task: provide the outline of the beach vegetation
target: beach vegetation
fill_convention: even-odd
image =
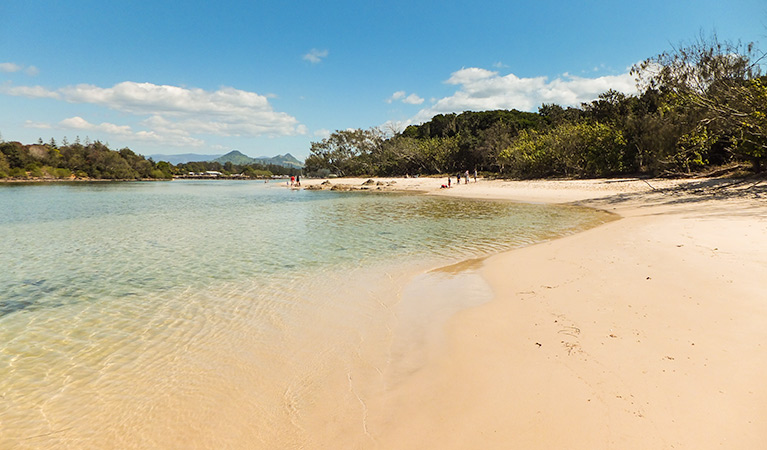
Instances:
[[[86,138],[87,145],[81,144],[78,138],[75,143],[57,146],[51,144],[42,144],[24,145],[18,142],[8,142],[0,143],[0,170],[6,178],[33,179],[69,179],[74,174],[79,178],[110,179],[129,180],[159,178],[163,179],[172,177],[170,166],[150,161],[128,149],[112,150],[99,141],[92,142]]]
[[[376,170],[380,152],[378,152],[384,139],[383,132],[377,128],[373,128],[366,130],[358,129],[337,131],[320,141],[311,143],[310,155],[305,162],[305,170],[310,174],[321,169],[327,169],[339,176],[360,176],[374,173]]]
[[[676,160],[686,166],[691,163],[699,166],[731,160],[744,160],[752,162],[755,171],[763,171],[767,148],[767,78],[761,74],[761,70],[766,54],[757,50],[753,43],[746,44],[720,41],[715,34],[709,37],[701,35],[696,40],[648,59],[632,68],[642,92],[657,91],[663,96],[669,110],[675,110],[687,119],[688,127],[677,142]]]
[[[586,177],[607,176],[621,173],[625,171],[624,163],[626,142],[620,130],[608,124],[597,122],[592,123],[582,122],[578,123],[564,123],[546,132],[538,132],[534,130],[523,130],[506,149],[499,154],[499,159],[516,177],[543,177],[555,175],[561,175],[573,177]]]
[[[56,145],[53,139],[47,144],[41,144],[42,138],[34,145],[24,145],[18,142],[0,142],[0,178],[33,179],[46,180],[75,178],[80,179],[143,180],[147,179],[164,180],[171,179],[175,176],[214,171],[237,178],[270,178],[274,175],[293,175],[301,173],[301,168],[256,163],[241,165],[228,162],[223,165],[219,162],[192,162],[175,166],[166,161],[156,162],[136,153],[128,148],[113,150],[99,140],[93,141],[87,137],[82,142],[78,136],[71,145],[64,137],[60,145]]]
[[[55,168],[53,172],[54,177],[60,179],[67,179],[72,177],[72,173],[69,169],[65,168]]]
[[[22,168],[18,167],[12,167],[8,172],[9,177],[12,178],[26,179],[28,178],[27,173],[27,171]]]
[[[0,153],[0,178],[6,178],[9,176],[8,173],[10,169],[10,167],[3,153]]]
[[[721,165],[750,163],[752,172],[767,170],[767,77],[760,72],[766,56],[752,44],[721,42],[713,34],[650,58],[631,68],[639,89],[634,95],[608,90],[595,100],[576,107],[543,103],[536,113],[504,110],[438,114],[430,120],[384,137],[377,129],[337,131],[323,141],[312,143],[306,166],[309,173],[319,175],[321,170],[339,176],[456,174],[467,170],[517,177],[593,177],[631,175],[679,176]]]

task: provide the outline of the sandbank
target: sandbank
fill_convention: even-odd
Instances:
[[[394,179],[396,188],[445,195],[550,203],[571,203],[612,211],[623,218],[566,238],[490,256],[475,269],[491,285],[493,300],[458,312],[446,321],[443,345],[415,372],[389,386],[379,399],[367,399],[364,438],[351,440],[357,448],[630,449],[668,448],[703,449],[714,448],[767,449],[767,325],[767,182],[706,179],[684,180],[482,181],[440,190],[441,179],[432,178]],[[354,185],[365,180],[343,180]]]

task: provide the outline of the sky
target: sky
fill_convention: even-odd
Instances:
[[[223,154],[235,149],[254,157],[290,153],[302,160],[309,155],[310,146],[337,130],[378,127],[394,132],[442,113],[504,109],[536,111],[543,102],[575,107],[610,89],[633,94],[636,85],[629,72],[632,65],[713,32],[722,40],[752,42],[767,52],[767,3],[762,0],[651,0],[423,1],[413,0],[363,1],[250,0],[188,1],[147,0],[1,0],[0,13],[0,134],[3,140],[30,143],[81,139],[104,142],[114,149],[128,147],[140,154]]]

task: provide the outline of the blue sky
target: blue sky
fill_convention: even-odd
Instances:
[[[696,1],[461,1],[256,1],[236,0],[171,2],[163,0],[3,0],[0,6],[0,131],[3,139],[30,142],[90,137],[118,149],[126,146],[141,154],[224,153],[236,149],[254,157],[290,153],[302,159],[308,155],[310,145],[337,129],[380,127],[394,129],[424,121],[438,113],[504,108],[534,111],[544,102],[576,106],[611,88],[630,92],[634,83],[628,72],[630,65],[714,30],[722,40],[754,42],[767,51],[767,4],[764,0]]]

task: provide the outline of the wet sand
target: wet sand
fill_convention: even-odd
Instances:
[[[623,218],[576,235],[492,256],[475,269],[491,287],[493,300],[455,312],[444,324],[444,338],[432,347],[424,364],[392,382],[377,396],[367,399],[364,433],[353,427],[333,440],[360,448],[471,448],[570,449],[723,448],[756,449],[767,447],[767,384],[763,380],[767,365],[767,218],[767,182],[720,180],[691,180],[485,181],[439,190],[440,179],[396,179],[397,189],[425,191],[429,194],[554,203],[571,202],[614,212]]]

